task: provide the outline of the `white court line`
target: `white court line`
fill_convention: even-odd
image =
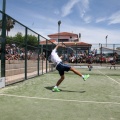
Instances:
[[[120,82],[119,82],[105,74],[99,70],[97,71],[99,72],[111,80],[115,82],[120,85]]]
[[[8,94],[0,94],[0,96],[14,97],[21,98],[34,99],[43,100],[56,101],[69,102],[73,102],[86,103],[100,104],[111,104],[120,105],[120,103],[116,102],[104,102],[90,101],[85,101],[73,100],[61,99],[57,99],[45,98],[37,97],[23,96],[14,95]]]

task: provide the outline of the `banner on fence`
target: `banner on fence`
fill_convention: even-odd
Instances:
[[[0,88],[6,87],[5,86],[5,77],[1,77],[3,78],[0,78]]]

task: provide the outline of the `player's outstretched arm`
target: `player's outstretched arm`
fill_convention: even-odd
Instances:
[[[66,47],[66,46],[60,43],[58,44],[57,44],[55,48],[53,48],[57,50],[59,46],[60,47]]]

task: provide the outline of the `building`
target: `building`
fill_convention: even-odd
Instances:
[[[47,40],[47,48],[49,45],[49,49],[48,49],[50,52],[54,43],[55,45],[59,43],[64,43],[67,47],[71,47],[74,51],[77,51],[74,53],[84,52],[85,50],[86,53],[90,53],[89,52],[91,48],[92,44],[87,43],[79,41],[81,40],[81,34],[77,35],[79,34],[77,34],[66,32],[59,32],[61,33],[57,33],[48,35],[48,37],[51,39]],[[41,40],[40,45],[44,46],[42,45],[46,45],[46,41],[42,41]]]
[[[56,40],[56,42],[78,42],[79,40],[78,35],[73,33],[65,32],[60,32],[62,33],[57,33],[48,35],[49,38],[52,39]]]

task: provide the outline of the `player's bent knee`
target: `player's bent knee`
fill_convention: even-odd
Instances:
[[[63,76],[61,76],[61,79],[64,80],[66,78]]]

